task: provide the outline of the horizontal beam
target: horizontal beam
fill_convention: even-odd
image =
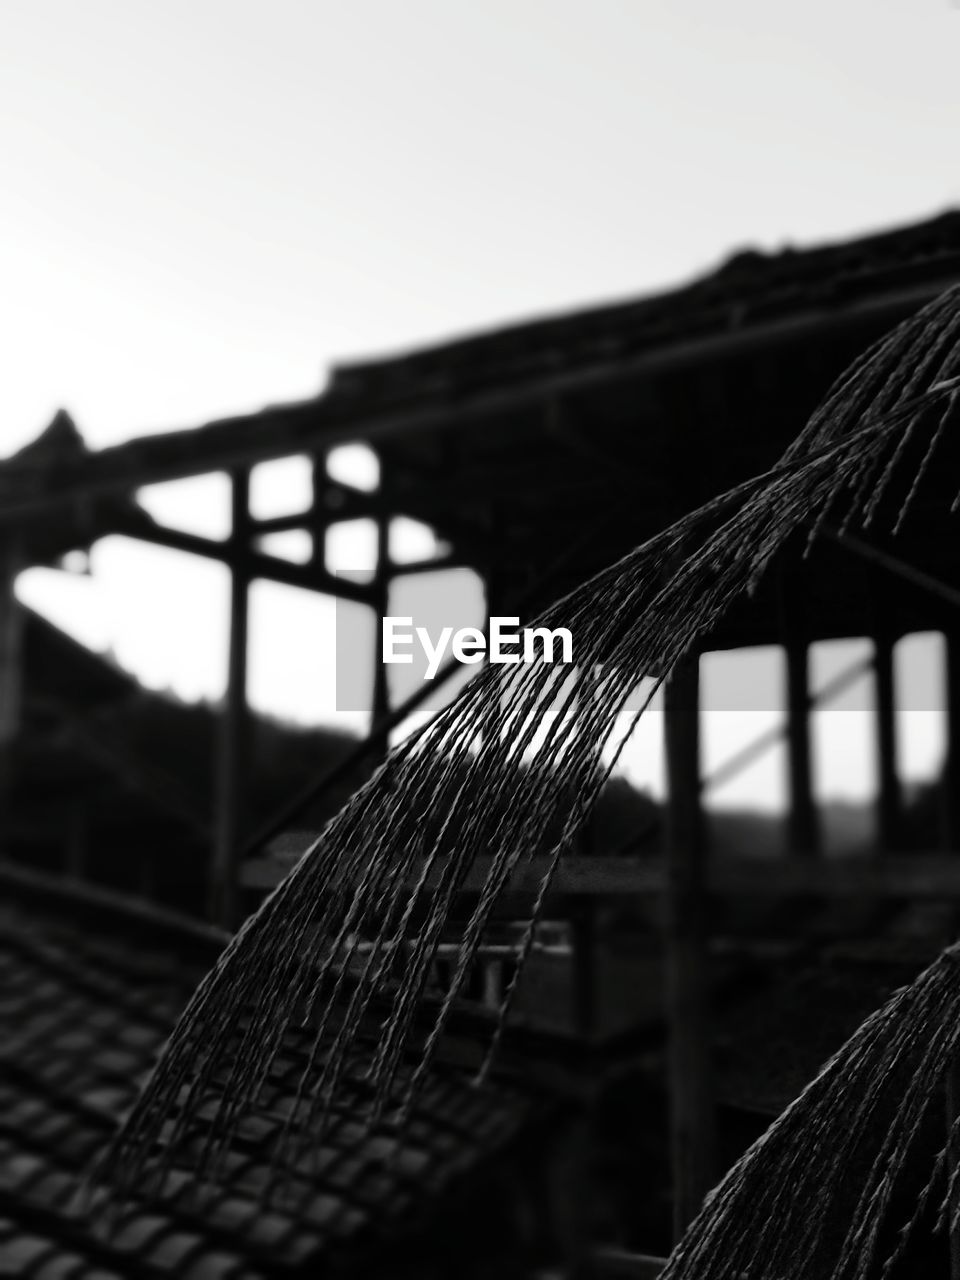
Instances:
[[[404,563],[395,561],[392,565],[392,577],[396,578],[408,575],[445,571],[456,569],[475,569],[461,557],[450,554],[445,554],[432,558]]]
[[[314,565],[300,565],[269,554],[240,547],[229,541],[221,541],[169,528],[151,521],[125,520],[113,529],[115,534],[214,560],[244,572],[251,579],[259,578],[328,594],[372,606],[373,596],[370,587],[330,573]]]
[[[70,908],[70,921],[75,922],[81,908],[88,908],[133,924],[158,928],[210,948],[212,958],[230,941],[230,934],[205,923],[162,907],[148,899],[129,895],[85,881],[62,875],[40,872],[0,857],[0,886],[9,887],[28,900],[53,903]]]
[[[316,503],[300,511],[282,515],[259,518],[251,515],[249,522],[251,528],[257,535],[300,529],[314,529],[346,520],[401,514],[387,505],[378,490],[368,491],[358,489],[327,477],[325,481],[325,489],[320,503]]]
[[[50,469],[27,471],[14,462],[0,468],[0,526],[101,493],[130,491],[141,486],[254,463],[356,440],[376,441],[419,430],[445,429],[543,403],[544,397],[609,385],[643,375],[681,370],[709,358],[719,359],[769,348],[783,342],[850,326],[858,322],[884,323],[907,314],[955,281],[950,275],[839,306],[809,306],[802,314],[771,322],[761,322],[620,357],[601,358],[566,371],[535,372],[522,383],[459,394],[426,396],[420,405],[372,408],[362,398],[328,395],[266,409],[258,413],[220,420],[202,427],[137,438]]]
[[[591,1259],[589,1274],[595,1280],[657,1280],[667,1266],[667,1259],[649,1255],[632,1253],[616,1248],[597,1248]]]
[[[899,557],[871,544],[852,534],[828,529],[823,532],[829,539],[855,556],[884,570],[930,595],[946,602],[954,607],[960,607],[960,589],[929,574]]]
[[[308,510],[280,516],[258,519],[251,518],[249,523],[251,531],[255,536],[262,536],[274,533],[303,530],[313,530],[316,526],[315,516]]]
[[[911,853],[895,858],[870,857],[828,860],[779,858],[766,860],[734,858],[708,860],[705,870],[707,891],[721,897],[752,896],[775,899],[806,895],[843,899],[850,898],[960,899],[960,858],[954,853]],[[648,858],[601,858],[570,857],[560,863],[552,883],[552,891],[567,895],[658,895],[664,892],[667,880],[665,866]],[[242,882],[249,888],[268,890],[274,888],[292,867],[293,862],[262,858],[249,860],[242,866]],[[511,892],[536,893],[548,863],[544,856],[525,861],[514,873],[507,886]],[[477,892],[484,884],[490,869],[490,859],[478,857],[464,884],[464,892]],[[419,863],[409,877],[413,882],[420,870]]]

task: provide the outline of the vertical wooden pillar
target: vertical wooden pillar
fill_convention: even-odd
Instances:
[[[588,1043],[594,1040],[597,1033],[597,1016],[596,1003],[598,980],[598,959],[597,952],[598,938],[597,921],[598,901],[590,896],[571,898],[569,913],[573,946],[573,1019],[575,1032],[581,1040]]]
[[[809,649],[805,641],[788,639],[785,649],[787,685],[787,731],[789,802],[788,823],[788,850],[794,856],[803,857],[815,856],[820,850],[820,832],[812,785],[812,752],[810,726]]]
[[[371,714],[371,729],[389,713],[389,694],[386,665],[382,659],[383,618],[387,615],[389,604],[390,566],[389,536],[390,517],[382,508],[377,517],[377,559],[374,584],[376,627]],[[381,491],[383,487],[383,477],[381,473]],[[388,744],[384,741],[383,746],[385,751]]]
[[[940,844],[946,852],[960,853],[960,629],[948,631],[945,635],[945,709],[946,714],[945,737],[945,750],[941,780]]]
[[[248,547],[250,528],[249,503],[249,473],[245,468],[232,472],[231,590],[227,687],[220,721],[216,778],[215,842],[209,913],[213,920],[226,929],[234,929],[238,923],[238,862],[243,819],[243,797],[246,778],[248,724],[246,684],[247,668],[249,579],[243,560]]]
[[[322,570],[325,566],[326,530],[328,519],[327,503],[329,490],[327,464],[327,454],[323,452],[314,456],[312,460],[312,500],[309,515],[309,529],[312,539],[311,563],[317,568]]]
[[[15,534],[8,534],[0,543],[0,854],[6,852],[10,795],[12,780],[15,743],[20,726],[22,689],[22,613],[15,599],[15,581],[20,568],[19,541]]]
[[[940,781],[940,846],[946,852],[956,854],[960,849],[960,628],[945,631],[944,677],[945,689],[945,750]],[[960,1065],[955,1062],[948,1072],[945,1084],[945,1103],[947,1134],[947,1177],[952,1177],[960,1161],[960,1140],[954,1135],[953,1127],[960,1116]],[[949,1231],[950,1280],[960,1280],[960,1229]],[[948,1207],[951,1217],[960,1211],[960,1205],[955,1194]],[[954,927],[957,922],[957,914],[954,910]]]
[[[875,637],[874,669],[875,673],[876,731],[878,774],[877,818],[879,846],[882,852],[895,851],[900,845],[900,793],[896,754],[895,696],[893,665],[893,642],[887,634]]]
[[[685,658],[665,686],[664,718],[668,793],[665,815],[667,874],[666,954],[667,1010],[670,1037],[671,1143],[675,1232],[678,1237],[696,1214],[714,1180],[714,1126],[708,998],[707,922],[704,883],[705,847],[701,806],[699,732],[699,683],[698,658]]]
[[[571,895],[568,900],[567,911],[573,951],[572,1014],[575,1034],[584,1042],[591,1043],[597,1032],[598,948],[598,898],[586,895]],[[595,815],[591,815],[581,828],[578,837],[579,855],[588,858],[595,854]]]

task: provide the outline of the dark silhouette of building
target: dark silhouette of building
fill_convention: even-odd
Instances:
[[[43,645],[64,644],[13,605],[12,580],[20,566],[49,562],[112,531],[218,560],[230,567],[233,589],[228,693],[214,732],[211,714],[181,709],[143,718],[143,755],[126,749],[137,724],[92,710],[124,678],[102,666],[59,694],[76,790],[104,770],[121,790],[130,835],[151,828],[151,873],[159,882],[180,848],[196,849],[210,922],[225,931],[288,869],[291,851],[271,842],[282,832],[316,830],[325,809],[381,754],[389,731],[412,707],[390,707],[382,666],[372,676],[374,726],[368,742],[337,750],[325,783],[306,785],[329,744],[303,742],[286,798],[250,802],[257,732],[245,700],[247,592],[257,576],[348,597],[384,615],[394,577],[467,565],[484,577],[489,613],[528,616],[706,500],[775,464],[837,376],[867,345],[960,277],[960,214],[949,213],[921,225],[814,250],[738,254],[717,271],[672,293],[482,335],[393,359],[339,369],[318,398],[91,453],[62,416],[38,442],[0,467],[0,520],[6,576],[0,619],[0,736],[9,813],[12,982],[43,989],[42,970],[66,991],[90,986],[65,958],[88,947],[80,890],[71,888],[69,933],[57,952],[22,941],[64,908],[54,864],[77,874],[76,820],[51,813],[42,839],[43,885],[22,836],[54,757],[29,702]],[[781,856],[754,860],[729,846],[712,858],[695,819],[702,800],[696,698],[674,719],[666,823],[643,808],[644,839],[582,849],[557,875],[550,921],[561,937],[563,1026],[536,1026],[538,1008],[555,1007],[557,978],[547,939],[504,1050],[502,1069],[521,1083],[491,1099],[483,1123],[462,1119],[456,1159],[483,1180],[515,1139],[537,1149],[536,1095],[564,1116],[562,1199],[578,1223],[528,1257],[587,1257],[593,1240],[662,1252],[720,1171],[881,998],[950,938],[959,886],[957,753],[960,730],[956,598],[959,546],[942,519],[960,445],[951,437],[900,538],[861,538],[826,529],[807,560],[800,545],[782,553],[754,595],[734,605],[709,638],[708,650],[780,644],[786,657],[785,721],[790,801]],[[828,859],[812,782],[808,650],[815,640],[869,637],[879,781],[874,840],[856,859]],[[948,751],[933,820],[911,825],[896,761],[894,644],[908,633],[933,630],[946,637]],[[231,474],[234,529],[223,543],[162,526],[134,502],[138,486],[218,470]],[[267,1173],[254,1161],[223,1194],[245,1202],[207,1220],[197,1250],[226,1249],[236,1274],[291,1265],[282,1244],[256,1244],[255,1190]],[[249,510],[249,469],[260,461],[296,454],[313,459],[314,501],[309,511],[258,521]],[[19,1090],[10,1140],[24,1169],[48,1110],[68,1112],[73,1057],[63,1058],[64,1097],[52,1101],[17,1039],[0,1066]],[[149,727],[211,750],[207,845],[181,805],[186,777],[164,779]],[[10,1240],[67,1241],[94,1266],[97,1246],[57,1210],[35,1209],[31,1173],[8,1187]],[[348,582],[327,571],[323,541],[331,526],[360,517],[377,523],[380,558],[371,583]],[[380,485],[365,492],[334,480],[325,461],[331,448],[348,440],[368,443],[380,458]],[[389,562],[389,522],[400,515],[430,526],[448,550],[416,565]],[[116,1099],[101,1098],[80,1145],[107,1124],[157,1044],[144,1036],[138,1060],[119,1067]],[[312,535],[313,559],[300,566],[266,552],[260,539],[295,527]],[[70,1035],[56,996],[33,1040],[53,1067]],[[500,920],[476,989],[502,981],[510,920]],[[136,983],[102,992],[105,1023],[144,1002]],[[276,1240],[314,1231],[310,1266],[327,1248],[305,1209],[291,1215]],[[609,1256],[592,1260],[595,1273],[655,1274],[652,1263]],[[489,1211],[506,1253],[525,1257],[516,1220]],[[310,1195],[363,1199],[353,1179],[311,1182]],[[377,1223],[396,1206],[398,1165],[375,1194]],[[428,1229],[415,1246],[453,1274],[441,1235]],[[518,919],[538,877],[535,864],[514,883]],[[133,937],[115,966],[135,973],[147,954]],[[117,853],[127,837],[114,832],[109,874],[138,883]],[[197,970],[185,967],[165,1005],[168,1022]],[[140,1242],[136,1274],[157,1274],[148,1245]],[[433,1196],[428,1171],[408,1175],[418,1195]],[[669,1128],[687,1138],[668,1172]],[[451,1085],[464,1117],[473,1104],[462,1082]],[[185,1228],[164,1217],[157,1241]],[[20,1246],[21,1274],[31,1274],[30,1246]],[[460,1045],[468,1060],[476,1037],[467,1028]],[[533,1214],[540,1243],[550,1214]],[[170,941],[148,952],[162,966]],[[664,971],[675,977],[664,1008]],[[505,1141],[484,1136],[488,1119]],[[104,761],[122,754],[127,772]]]

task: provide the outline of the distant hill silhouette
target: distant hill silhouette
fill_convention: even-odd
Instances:
[[[187,704],[168,693],[149,692],[110,658],[90,651],[34,612],[25,608],[23,726],[12,777],[7,816],[7,853],[40,869],[80,868],[84,875],[120,888],[140,888],[184,909],[200,909],[204,897],[214,802],[218,707],[208,703]],[[252,831],[303,787],[353,750],[355,737],[327,729],[305,729],[251,713],[249,741],[249,784],[245,791],[245,830]],[[327,795],[303,816],[307,825],[321,827],[363,775]]]

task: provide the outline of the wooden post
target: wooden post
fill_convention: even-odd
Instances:
[[[0,541],[0,853],[6,852],[10,795],[13,772],[13,756],[21,718],[22,680],[22,638],[23,614],[15,599],[15,584],[20,565],[19,541],[14,533]]]
[[[810,729],[809,651],[805,640],[789,640],[785,647],[787,683],[787,733],[789,790],[788,849],[793,856],[811,856],[820,852],[820,831],[812,787],[812,753]]]
[[[585,1043],[590,1043],[597,1034],[598,946],[598,899],[591,895],[576,895],[567,899],[567,917],[569,922],[573,952],[572,1014],[575,1034]],[[595,817],[591,816],[581,828],[578,839],[580,857],[589,858],[595,854]]]
[[[597,1033],[597,1014],[596,1007],[597,985],[597,945],[598,941],[597,918],[598,903],[596,898],[585,894],[575,899],[571,899],[568,911],[571,928],[573,947],[573,1022],[576,1035],[585,1043],[592,1043]]]
[[[234,929],[238,923],[239,856],[243,817],[243,797],[246,778],[248,717],[246,692],[249,580],[239,555],[231,570],[230,622],[227,683],[224,705],[220,720],[216,777],[216,817],[210,905],[211,919],[223,928]],[[242,552],[249,543],[249,470],[240,469],[232,473],[232,542],[234,551]]]
[[[945,752],[940,784],[941,802],[941,847],[948,852],[960,853],[960,630],[950,630],[945,635],[945,709],[946,713]]]
[[[946,852],[956,854],[960,849],[960,737],[960,629],[951,628],[945,634],[945,752],[940,781],[940,844]],[[947,1147],[946,1176],[952,1177],[960,1162],[960,1141],[952,1130],[960,1115],[960,1065],[955,1062],[948,1072],[945,1084],[945,1101],[947,1132]],[[960,1229],[954,1229],[948,1222],[950,1280],[960,1280]],[[960,1212],[960,1204],[955,1194],[948,1208],[951,1218]],[[954,926],[958,918],[954,911]]]
[[[665,686],[664,718],[668,794],[665,812],[666,853],[668,884],[666,898],[666,969],[670,1055],[670,1131],[675,1233],[678,1238],[698,1211],[714,1179],[714,1120],[711,1082],[704,876],[705,849],[700,794],[698,658],[685,659]]]
[[[389,608],[390,562],[389,540],[390,518],[384,511],[377,515],[377,559],[374,583],[376,630],[374,646],[374,663],[371,708],[371,728],[389,714],[389,694],[386,665],[382,659],[383,620]],[[384,742],[384,752],[387,746]],[[381,486],[383,481],[381,472]]]
[[[308,526],[312,541],[311,554],[311,564],[318,570],[324,570],[326,563],[326,531],[328,520],[326,508],[328,489],[327,454],[323,452],[313,456],[311,469],[312,489],[311,505],[308,517]]]
[[[888,634],[875,637],[874,668],[875,672],[876,732],[878,771],[878,795],[877,799],[878,837],[881,852],[896,851],[900,841],[900,794],[896,755],[895,696],[893,666],[893,644]]]

